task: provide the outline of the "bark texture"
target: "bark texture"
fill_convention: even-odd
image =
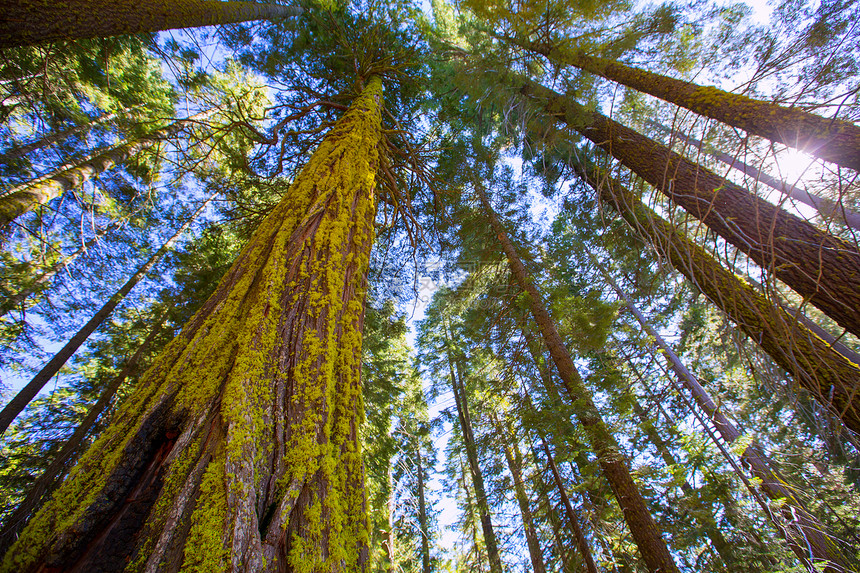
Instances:
[[[225,24],[256,20],[285,18],[302,13],[300,8],[280,5],[240,1],[198,0],[65,0],[57,2],[46,2],[42,0],[17,0],[5,3],[3,16],[0,20],[0,48],[24,46],[47,42],[143,33],[173,29]]]
[[[588,110],[576,103],[534,82],[528,82],[522,85],[523,94],[539,99],[548,113],[578,131],[724,238],[855,335],[860,335],[860,254],[854,245],[818,229],[812,225],[690,161],[662,145],[596,112]]]
[[[576,415],[587,434],[601,469],[609,482],[648,570],[654,573],[677,573],[678,569],[630,473],[627,462],[614,437],[604,423],[597,408],[547,310],[538,291],[532,282],[511,241],[482,190],[478,188],[478,197],[506,256],[513,275],[521,288],[528,294],[531,311],[557,368],[570,401],[577,406]]]
[[[381,116],[382,83],[374,77],[342,118],[335,124],[277,206],[257,230],[212,295],[142,377],[136,392],[123,404],[116,421],[96,441],[47,505],[33,518],[4,559],[0,572],[26,572],[49,569],[98,571],[167,572],[359,571],[366,560],[369,536],[358,430],[363,417],[360,382],[360,362],[368,261],[372,242]]]
[[[549,46],[520,43],[559,64],[572,66],[654,96],[704,116],[744,130],[749,133],[802,150],[810,154],[855,170],[860,171],[860,126],[833,118],[826,118],[795,108],[785,107],[708,86],[704,86],[635,68],[607,59],[589,56],[581,52],[573,52]]]
[[[85,182],[117,165],[123,163],[136,154],[177,133],[190,122],[199,121],[210,115],[215,110],[209,110],[176,122],[141,139],[130,141],[124,141],[109,148],[100,150],[75,163],[66,164],[47,174],[3,192],[0,196],[0,228],[7,226],[19,216],[34,209],[71,190],[81,187]]]
[[[661,218],[615,180],[595,172],[590,173],[580,172],[580,176],[597,190],[602,200],[609,204],[685,277],[693,283],[754,341],[758,344],[783,368],[820,403],[840,418],[846,426],[856,432],[860,432],[860,367],[847,359],[793,316],[770,302],[742,279],[724,268],[706,251]]]

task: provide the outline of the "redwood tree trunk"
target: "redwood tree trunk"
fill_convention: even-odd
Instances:
[[[605,424],[574,364],[550,316],[518,255],[514,246],[492,208],[484,192],[478,187],[477,194],[505,253],[513,275],[520,286],[528,295],[532,313],[560,375],[571,402],[577,405],[576,414],[587,434],[602,471],[610,484],[649,572],[676,573],[678,569],[631,475],[624,456],[613,436]]]
[[[5,557],[0,572],[28,572],[53,568],[64,570],[151,572],[274,572],[288,570],[359,571],[367,558],[369,535],[358,427],[363,419],[360,378],[360,361],[368,262],[374,233],[376,172],[381,131],[382,81],[373,77],[343,117],[334,125],[277,206],[261,224],[212,295],[142,377],[138,390],[126,401],[112,424],[88,451],[49,503],[32,520]]]
[[[4,3],[4,13],[0,25],[0,48],[24,46],[47,42],[143,33],[173,29],[235,23],[254,20],[283,18],[300,14],[302,9],[296,7],[240,1],[198,0],[65,0],[61,2],[46,2],[39,0],[17,0]]]
[[[581,52],[572,53],[552,46],[521,43],[524,47],[537,51],[556,63],[572,66],[651,95],[755,135],[796,148],[826,160],[860,171],[860,127],[850,122],[818,116],[796,108],[787,107],[710,87],[704,86],[631,67],[612,60],[589,56]]]
[[[614,206],[618,213],[680,272],[695,285],[739,326],[741,330],[760,346],[823,406],[839,417],[848,428],[860,433],[860,397],[856,391],[857,383],[860,378],[860,367],[848,360],[794,317],[781,308],[775,306],[743,280],[721,266],[710,254],[648,208],[614,179],[600,176],[599,172],[586,173],[580,170],[579,175],[597,190],[602,200]]]
[[[541,100],[547,112],[581,133],[633,171],[747,255],[763,268],[768,270],[848,330],[860,337],[860,289],[857,284],[860,273],[860,252],[854,245],[827,233],[690,161],[660,144],[596,112],[588,110],[576,103],[534,82],[526,82],[522,88],[523,93]]]

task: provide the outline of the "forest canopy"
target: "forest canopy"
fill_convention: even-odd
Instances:
[[[775,0],[766,6],[732,2],[362,0],[232,1],[70,0],[60,3],[8,0],[0,15],[0,572],[444,572],[860,572],[860,4],[852,0]]]

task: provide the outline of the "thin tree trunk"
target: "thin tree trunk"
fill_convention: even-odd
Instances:
[[[853,570],[836,542],[837,538],[819,520],[809,513],[804,504],[796,497],[784,478],[780,475],[757,441],[753,440],[740,455],[751,469],[752,473],[762,481],[761,487],[767,496],[780,505],[780,510],[792,535],[788,536],[789,545],[803,563],[822,564],[826,573],[835,573]],[[724,408],[719,408],[703,388],[697,379],[646,319],[628,296],[595,260],[605,280],[616,292],[650,338],[654,340],[654,345],[666,359],[679,381],[692,395],[696,403],[711,419],[724,441],[730,445],[740,439],[742,434],[731,421]]]
[[[11,148],[2,154],[0,154],[0,162],[8,164],[25,156],[37,150],[48,147],[65,139],[71,136],[87,132],[95,125],[102,124],[112,120],[127,113],[126,109],[118,112],[106,113],[98,117],[83,124],[74,126],[63,130],[51,132],[39,138]]]
[[[78,349],[112,312],[116,307],[161,259],[202,212],[214,196],[203,203],[191,217],[158,249],[94,315],[52,358],[33,378],[0,412],[0,437],[4,434],[12,422],[42,389],[59,371]]]
[[[848,428],[860,434],[860,398],[856,391],[857,380],[860,380],[860,367],[848,360],[794,317],[779,307],[775,306],[753,288],[731,272],[725,269],[710,254],[648,208],[614,179],[601,177],[598,172],[587,173],[580,171],[580,176],[597,190],[602,200],[614,206],[618,213],[681,273],[694,284],[754,341],[758,344],[783,368],[794,376],[795,380],[826,408],[839,417]]]
[[[550,46],[517,42],[523,47],[540,53],[555,63],[572,66],[651,95],[755,135],[796,148],[823,159],[860,171],[860,127],[852,123],[834,118],[826,118],[794,108],[788,108],[742,95],[726,92],[710,86],[703,86],[624,65],[615,61],[586,55],[582,52],[573,53]]]
[[[728,570],[733,571],[738,571],[738,561],[733,552],[733,546],[726,539],[719,529],[715,520],[706,504],[704,504],[698,492],[685,480],[680,485],[681,489],[688,498],[698,505],[700,510],[695,519],[701,523],[705,533]],[[632,406],[634,412],[640,420],[640,427],[657,450],[667,467],[678,466],[678,462],[671,453],[668,446],[652,423],[644,409],[634,394],[630,395]]]
[[[79,256],[85,253],[95,244],[108,233],[120,226],[121,221],[114,221],[107,227],[100,231],[92,238],[87,241],[77,249],[52,266],[46,269],[29,285],[18,292],[5,297],[0,302],[0,317],[1,317],[17,308],[28,298],[35,293],[41,291],[45,284],[51,280],[56,274],[65,268]]]
[[[31,520],[0,566],[1,573],[61,570],[182,573],[198,572],[355,571],[367,561],[369,534],[358,428],[362,417],[360,362],[368,263],[374,234],[376,173],[381,132],[382,82],[374,76],[338,122],[331,128],[282,199],[257,229],[213,294],[141,378],[136,390],[46,505]]]
[[[10,189],[0,194],[0,228],[5,227],[19,216],[34,209],[71,190],[81,187],[85,182],[118,164],[122,164],[136,154],[177,133],[189,123],[199,121],[212,114],[215,110],[211,109],[185,119],[177,121],[171,125],[139,139],[131,141],[123,141],[111,147],[97,151],[84,158],[73,163],[68,163],[49,173]]]
[[[647,124],[667,134],[671,137],[692,145],[701,151],[723,163],[742,172],[746,175],[814,209],[825,219],[836,218],[842,221],[851,228],[860,230],[860,215],[837,202],[815,195],[805,190],[774,177],[753,166],[748,164],[733,156],[707,145],[703,142],[662,125],[656,121],[646,120]]]
[[[490,516],[489,507],[483,476],[479,463],[470,414],[459,362],[459,357],[452,357],[451,339],[446,327],[446,335],[448,346],[447,350],[451,382],[468,461],[472,483],[475,490],[476,502],[478,509],[491,573],[502,573],[502,566],[495,534]]]
[[[46,494],[52,490],[66,469],[74,454],[78,453],[81,445],[101,415],[108,407],[122,384],[137,373],[141,359],[148,351],[154,338],[161,332],[163,321],[153,328],[142,343],[116,376],[102,391],[98,399],[90,408],[84,418],[49,465],[35,481],[24,498],[5,522],[0,535],[0,555],[4,554],[9,547],[13,543],[31,515],[40,507]]]
[[[397,569],[395,562],[395,546],[394,519],[395,497],[393,471],[392,465],[389,459],[387,470],[388,489],[387,512],[387,526],[388,524],[387,538],[385,542],[386,548],[386,553],[388,560],[388,573],[396,573]]]
[[[533,571],[537,573],[546,573],[546,568],[540,544],[529,504],[529,500],[522,477],[522,455],[517,444],[517,435],[511,428],[503,428],[500,422],[494,417],[493,421],[503,449],[509,470],[513,479],[516,499],[521,513],[523,527]],[[505,436],[511,436],[510,444]]]
[[[240,1],[194,0],[173,0],[169,2],[122,0],[67,0],[61,3],[43,2],[36,0],[18,0],[6,3],[4,17],[0,22],[0,48],[26,46],[40,43],[131,34],[151,33],[165,30],[226,24],[264,19],[271,20],[295,16],[302,12],[298,7]]]
[[[538,292],[521,261],[514,246],[492,208],[483,190],[476,187],[478,197],[485,211],[507,257],[512,273],[522,289],[528,294],[531,311],[541,331],[549,351],[555,363],[571,402],[577,406],[576,413],[588,436],[601,468],[609,482],[647,567],[651,572],[676,573],[678,569],[631,475],[623,454],[614,438],[606,426],[575,366]]]
[[[540,99],[548,113],[581,133],[697,218],[827,314],[843,327],[860,337],[860,290],[857,286],[860,275],[860,253],[854,245],[827,233],[690,161],[660,144],[596,112],[588,110],[576,103],[534,82],[525,81],[522,88],[523,94]]]
[[[419,523],[421,539],[422,573],[431,573],[431,569],[427,507],[425,493],[423,461],[421,453],[421,445],[419,440],[417,451],[417,472],[418,486],[419,508]]]
[[[542,447],[547,458],[548,464],[556,487],[561,497],[570,526],[573,532],[580,552],[584,560],[584,564],[585,568],[588,573],[599,573],[594,562],[587,540],[581,527],[579,518],[566,492],[565,486],[554,460],[550,449],[545,439],[541,436]]]

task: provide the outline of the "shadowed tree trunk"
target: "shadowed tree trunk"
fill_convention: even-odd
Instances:
[[[115,166],[123,163],[136,154],[177,133],[190,123],[201,120],[212,114],[215,110],[208,110],[177,122],[137,140],[124,141],[106,149],[99,150],[74,163],[68,163],[44,175],[10,189],[0,194],[0,230],[19,216],[34,209],[71,190],[81,187],[85,182]]]
[[[446,325],[445,333],[451,383],[467,456],[471,479],[475,492],[476,500],[491,572],[496,573],[502,573],[502,566],[495,534],[490,516],[489,507],[483,476],[479,463],[473,431],[472,422],[468,406],[460,363],[460,355],[452,356],[453,351],[451,337]]]
[[[829,344],[780,307],[775,306],[742,279],[724,268],[710,254],[647,207],[613,178],[603,177],[596,171],[587,173],[579,169],[578,174],[599,193],[601,199],[615,208],[617,212],[681,273],[694,284],[754,341],[763,349],[823,406],[839,417],[848,428],[860,433],[860,397],[856,393],[857,382],[860,378],[860,367],[840,354]]]
[[[239,1],[199,0],[173,0],[166,2],[155,0],[66,0],[62,2],[44,2],[40,0],[16,0],[4,3],[4,17],[0,22],[0,48],[32,45],[39,43],[161,31],[171,29],[217,25],[264,19],[271,20],[299,15],[302,11],[298,7]]]
[[[860,337],[860,289],[857,285],[860,274],[860,253],[854,245],[827,233],[673,152],[664,146],[596,112],[591,111],[535,82],[526,81],[522,85],[521,93],[538,100],[548,113],[581,133],[713,230],[812,303],[849,331]]]
[[[574,52],[543,44],[533,44],[506,38],[525,48],[540,53],[554,63],[572,66],[651,95],[755,135],[796,148],[826,160],[860,171],[860,126],[846,121],[818,116],[796,108],[785,107],[707,86],[703,86],[624,65],[613,60],[589,56],[581,52]]]
[[[431,573],[431,567],[427,508],[424,483],[425,477],[423,462],[421,451],[421,443],[419,440],[416,455],[419,505],[419,523],[421,539],[422,573]]]
[[[358,427],[363,417],[360,378],[360,361],[368,262],[374,233],[376,175],[381,127],[382,83],[373,77],[345,114],[331,129],[278,204],[259,227],[209,299],[154,362],[118,414],[7,553],[0,570],[11,573],[51,570],[176,572],[320,570],[347,571],[360,570],[367,558],[369,537]]]
[[[647,124],[667,134],[672,138],[691,144],[704,153],[731,167],[739,170],[748,176],[814,209],[825,219],[836,218],[856,230],[860,230],[860,214],[845,207],[840,203],[813,194],[772,176],[751,165],[747,164],[736,157],[707,145],[703,142],[650,120],[646,120]]]
[[[520,287],[527,293],[532,314],[540,329],[547,347],[555,363],[570,401],[575,405],[576,415],[586,432],[601,469],[611,486],[647,568],[654,573],[676,573],[678,569],[631,475],[625,459],[615,439],[606,426],[574,364],[538,292],[521,261],[515,248],[481,188],[476,186],[477,195],[506,256],[512,273]]]
[[[29,383],[16,394],[0,413],[0,436],[5,433],[11,423],[24,409],[51,379],[56,375],[69,359],[125,298],[132,290],[161,259],[204,210],[214,195],[199,207],[195,213],[151,256],[101,308],[52,358],[33,378]]]

